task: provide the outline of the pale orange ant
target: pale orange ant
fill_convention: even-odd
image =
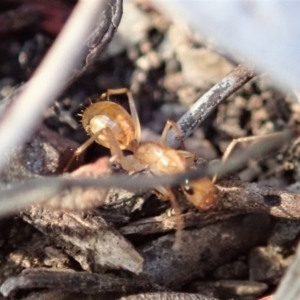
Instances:
[[[82,115],[82,123],[85,130],[91,137],[76,150],[67,167],[68,168],[75,157],[79,155],[95,141],[99,144],[110,149],[111,155],[116,162],[120,163],[123,169],[129,172],[138,172],[143,170],[147,170],[154,175],[171,175],[181,173],[190,169],[195,159],[195,155],[190,152],[182,150],[175,150],[164,143],[169,130],[173,127],[179,136],[181,136],[179,129],[174,122],[168,121],[164,129],[159,142],[140,142],[141,130],[139,119],[132,93],[126,88],[121,89],[107,90],[108,91],[100,96],[100,101],[93,103],[85,109]],[[199,210],[205,210],[209,209],[215,205],[215,201],[214,185],[213,181],[207,178],[200,179],[191,181],[187,180],[181,185],[183,191],[188,200]],[[118,104],[109,101],[111,95],[116,95],[119,94],[127,94],[131,116],[125,109]],[[161,186],[154,188],[165,197],[170,200],[178,216],[180,213],[171,189]],[[125,156],[121,150],[130,150],[134,154]]]

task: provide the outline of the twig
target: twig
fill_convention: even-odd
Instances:
[[[143,235],[147,235],[155,233],[168,232],[166,231],[176,230],[177,227],[176,218],[175,216],[169,216],[166,214],[160,216],[154,217],[144,218],[140,220],[131,222],[127,225],[123,226],[118,231],[124,235],[136,235],[138,234]],[[190,227],[197,226],[197,228],[203,227],[211,224],[229,219],[242,213],[229,212],[223,213],[212,211],[214,212],[189,212],[185,214],[182,214],[183,224],[184,228]]]
[[[199,99],[196,102],[180,119],[177,124],[182,134],[183,139],[185,139],[193,133],[194,131],[213,110],[220,102],[226,99],[234,92],[241,87],[255,76],[253,69],[245,67],[246,66],[239,65],[223,79],[215,85]],[[174,148],[179,148],[181,141],[178,137],[178,134],[172,129],[169,133],[166,140],[167,144]]]
[[[131,190],[154,188],[159,185],[172,186],[184,182],[187,178],[191,179],[195,179],[203,177],[211,177],[217,172],[220,176],[232,172],[248,161],[249,157],[254,157],[258,155],[263,155],[270,152],[273,149],[287,142],[296,134],[291,130],[280,133],[273,140],[263,141],[257,143],[240,154],[227,160],[225,163],[219,164],[209,165],[199,170],[194,170],[181,174],[170,176],[162,176],[150,178],[141,176],[132,180],[132,178],[126,175],[110,176],[109,178],[89,179],[67,179],[62,177],[42,178],[29,180],[25,182],[12,185],[9,190],[3,190],[0,195],[0,202],[1,206],[0,215],[5,215],[16,211],[17,207],[20,209],[37,202],[47,199],[51,200],[52,196],[64,190],[75,186],[82,187],[97,187],[102,188],[119,187]]]
[[[67,79],[72,71],[75,64],[82,54],[83,42],[95,25],[102,8],[104,1],[79,1],[67,23],[51,49],[17,101],[13,104],[5,118],[3,120],[0,127],[0,153],[8,153],[11,148],[25,141],[25,140],[32,131],[34,127],[41,119],[42,113],[47,106],[60,94],[65,85]],[[0,170],[5,162],[1,154],[0,163]],[[61,62],[64,64],[62,68]]]
[[[25,271],[19,276],[10,278],[4,282],[1,286],[0,292],[6,297],[14,291],[20,289],[30,289],[43,288],[56,289],[73,292],[78,292],[87,294],[106,293],[136,293],[144,291],[152,291],[163,290],[163,288],[144,279],[134,276],[130,278],[123,278],[108,274],[93,274],[86,272],[74,272],[70,270],[64,270],[30,269]]]

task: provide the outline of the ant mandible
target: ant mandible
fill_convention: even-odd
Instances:
[[[132,93],[126,88],[112,89],[101,95],[100,100],[107,100],[93,103],[85,109],[82,115],[82,123],[85,130],[91,137],[75,151],[73,156],[65,169],[68,169],[75,157],[79,156],[85,149],[91,145],[94,141],[103,146],[109,148],[112,156],[116,162],[120,163],[123,169],[129,172],[136,172],[144,170],[148,170],[152,175],[171,175],[185,172],[190,169],[195,159],[195,154],[184,150],[176,150],[165,144],[165,140],[169,131],[172,126],[180,137],[182,136],[175,122],[168,121],[164,129],[159,142],[140,142],[141,130],[140,123]],[[199,210],[207,210],[214,206],[215,202],[214,182],[206,177],[200,179],[191,181],[187,180],[181,186],[182,190],[189,201]],[[109,101],[111,95],[117,95],[120,94],[126,94],[129,102],[130,114],[121,106],[113,102]],[[154,188],[165,197],[170,200],[174,208],[176,214],[180,214],[174,197],[170,188],[159,186]],[[134,154],[125,156],[121,150],[130,150]]]

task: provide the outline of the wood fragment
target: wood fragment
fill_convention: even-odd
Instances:
[[[33,206],[22,213],[23,219],[45,234],[55,245],[59,245],[63,250],[80,263],[83,270],[96,272],[107,269],[121,269],[130,271],[137,274],[142,271],[143,259],[141,256],[125,238],[117,231],[106,223],[106,221],[100,217],[83,216],[78,214],[65,212],[65,213],[48,210],[41,207]]]
[[[6,297],[10,295],[14,291],[20,289],[29,289],[44,288],[55,289],[77,293],[91,294],[104,293],[120,293],[124,294],[129,293],[136,293],[146,291],[152,291],[163,290],[162,288],[142,278],[139,278],[135,276],[122,277],[108,274],[93,274],[86,272],[76,272],[68,270],[29,269],[31,270],[24,270],[20,276],[10,278],[3,283],[0,288],[0,292]]]
[[[251,214],[232,218],[232,219],[207,226],[201,229],[185,230],[182,233],[182,246],[176,252],[172,248],[175,239],[174,235],[167,235],[139,248],[139,251],[145,259],[143,273],[156,283],[161,284],[167,287],[178,289],[186,283],[194,278],[199,278],[204,277],[210,271],[221,265],[228,263],[230,260],[247,251],[251,248],[265,241],[271,228],[268,216]]]

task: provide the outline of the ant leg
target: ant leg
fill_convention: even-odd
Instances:
[[[170,120],[168,120],[164,128],[160,139],[160,143],[165,143],[166,137],[167,139],[167,134],[168,134],[171,128],[173,128],[175,132],[176,133],[179,140],[180,140],[181,146],[182,149],[186,149],[185,148],[183,140],[183,137],[181,132],[178,126],[174,121]]]
[[[100,96],[100,98],[105,100],[110,101],[110,96],[113,95],[127,94],[128,93],[128,89],[126,88],[119,88],[117,89],[109,89],[104,93]]]
[[[118,142],[112,132],[109,128],[105,128],[105,129],[109,143],[111,155],[112,157],[116,157],[118,162],[122,165],[122,168],[128,171],[132,170],[131,169],[127,163],[125,162],[127,162],[123,153]]]
[[[177,203],[177,201],[174,194],[170,188],[168,188],[168,189],[162,186],[155,187],[155,189],[163,195],[167,197],[167,198],[171,203],[171,205],[174,210],[176,218],[177,224],[175,240],[173,247],[174,251],[175,250],[179,249],[181,243],[182,237],[183,224],[183,220],[181,214],[181,212]]]
[[[111,155],[112,157],[116,157],[118,162],[120,163],[123,169],[129,172],[132,171],[140,171],[146,168],[140,164],[134,157],[135,156],[131,155],[125,157],[122,151],[118,142],[112,132],[109,128],[105,128],[104,130],[106,131],[109,142]]]
[[[234,149],[239,143],[243,143],[256,142],[262,140],[266,140],[271,139],[279,135],[279,133],[272,133],[267,135],[257,136],[243,137],[241,138],[233,139],[226,149],[223,155],[221,162],[223,162],[224,163],[228,158]],[[213,178],[212,181],[214,183],[216,182],[218,175],[217,173]]]
[[[196,155],[190,152],[185,150],[185,146],[183,141],[183,137],[181,132],[178,126],[174,121],[170,120],[168,120],[165,126],[160,139],[160,143],[164,143],[166,139],[168,133],[172,126],[177,135],[181,143],[181,148],[184,150],[176,150],[182,155],[183,155],[186,161],[189,166],[195,161],[196,157]]]
[[[182,155],[187,163],[188,166],[191,166],[194,162],[196,160],[196,156],[195,154],[188,151],[182,150],[177,150],[178,153]]]
[[[118,89],[108,89],[107,92],[101,95],[102,100],[103,99],[107,98],[105,99],[109,100],[110,95],[126,94],[129,102],[130,113],[133,120],[134,125],[135,129],[135,139],[139,144],[141,133],[141,128],[140,123],[133,96],[130,90],[126,88],[120,88]]]
[[[132,93],[128,90],[127,91],[127,95],[129,103],[130,111],[133,121],[135,129],[135,139],[137,142],[138,143],[140,142],[141,134],[141,127],[139,117],[137,112],[136,107]]]
[[[94,134],[85,142],[78,148],[76,150],[73,154],[72,158],[71,158],[66,166],[63,171],[64,173],[67,172],[74,160],[76,158],[84,152],[97,138],[103,129],[100,130]]]

